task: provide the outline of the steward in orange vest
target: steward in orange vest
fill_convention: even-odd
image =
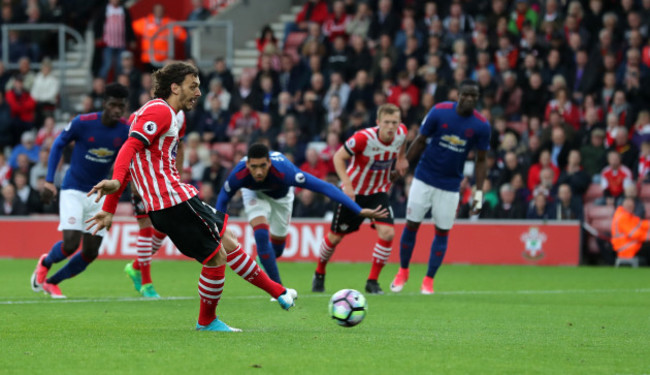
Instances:
[[[612,235],[611,243],[619,258],[633,258],[641,248],[643,242],[650,241],[650,221],[641,219],[633,214],[634,210],[634,199],[626,198],[620,207],[616,210],[613,218],[611,227]]]
[[[153,49],[155,62],[162,62],[168,59],[168,53],[169,49],[168,42],[168,37],[169,29],[165,28],[160,34],[153,38],[160,28],[175,20],[164,16],[164,9],[162,5],[156,4],[153,8],[153,13],[137,20],[133,24],[133,30],[141,39],[141,61],[144,63],[151,63],[149,52],[150,47],[153,46]],[[181,41],[185,41],[187,37],[185,29],[179,26],[174,26],[173,31],[174,37]]]

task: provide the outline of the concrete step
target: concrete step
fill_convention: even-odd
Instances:
[[[82,77],[68,77],[70,78],[66,78],[65,87],[71,86],[80,86],[87,87],[87,90],[90,91],[90,85],[89,81],[86,77],[80,78]]]
[[[302,9],[302,6],[300,5],[295,5],[297,6],[293,6],[290,8],[291,12],[291,13],[295,14],[299,13]]]
[[[235,58],[257,58],[259,53],[257,49],[236,49],[234,53]]]
[[[248,49],[256,49],[257,47],[256,41],[254,40],[250,40],[245,43],[245,47]]]
[[[236,58],[234,61],[234,66],[249,67],[253,67],[257,66],[258,59],[256,58]]]
[[[284,14],[279,17],[279,20],[284,23],[293,22],[295,21],[296,16],[293,14]]]

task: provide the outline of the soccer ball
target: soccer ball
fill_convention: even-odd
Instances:
[[[366,315],[367,309],[367,301],[363,294],[356,290],[352,289],[344,289],[335,293],[331,298],[329,304],[329,311],[330,315],[335,321],[338,324],[345,327],[351,327],[360,323]]]

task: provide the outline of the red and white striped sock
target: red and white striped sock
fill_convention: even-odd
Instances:
[[[139,229],[137,241],[137,259],[138,267],[141,273],[142,281],[143,285],[151,283],[150,265],[152,253],[152,235],[153,229],[149,227]]]
[[[200,298],[200,308],[198,320],[198,324],[204,326],[209,324],[216,319],[216,309],[221,296],[225,281],[225,265],[214,267],[203,266],[198,284],[198,291]]]
[[[377,280],[382,269],[387,262],[389,258],[391,252],[392,246],[392,241],[388,241],[380,239],[378,239],[373,251],[373,260],[370,273],[368,279],[371,280]]]
[[[275,299],[282,294],[286,289],[280,284],[270,279],[269,277],[246,252],[245,253],[239,244],[238,247],[233,251],[227,254],[227,262],[229,267],[236,273],[250,283],[264,290]]]
[[[163,233],[153,228],[152,245],[152,254],[154,254],[159,250],[162,245],[162,244],[166,237],[166,234]]]
[[[328,235],[325,235],[321,243],[320,250],[319,259],[317,267],[316,272],[320,274],[326,274],[326,266],[334,252],[336,248],[336,245],[332,244],[329,239]]]

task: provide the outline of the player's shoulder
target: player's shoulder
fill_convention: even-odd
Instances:
[[[284,170],[288,168],[292,168],[294,166],[293,164],[285,155],[278,151],[270,151],[269,154],[269,158],[273,167],[275,167],[281,170]]]
[[[445,101],[447,102],[442,102],[437,104],[432,108],[435,110],[445,110],[454,109],[454,104],[456,103],[449,101]]]
[[[398,134],[400,135],[409,133],[408,132],[408,129],[404,123],[400,123],[398,130]]]
[[[99,112],[92,112],[94,113],[81,114],[75,117],[73,121],[75,120],[80,123],[95,122],[100,119],[100,117]]]
[[[156,118],[162,118],[166,119],[171,117],[173,115],[173,111],[169,105],[165,101],[161,99],[153,99],[144,104],[138,111],[137,114],[139,116],[144,116]]]
[[[479,121],[482,125],[489,126],[489,122],[488,121],[478,110],[474,110],[473,113],[473,117]]]
[[[231,175],[233,177],[238,180],[245,178],[248,174],[249,176],[249,172],[246,166],[246,157],[244,157],[237,163],[236,163],[232,170]]]

